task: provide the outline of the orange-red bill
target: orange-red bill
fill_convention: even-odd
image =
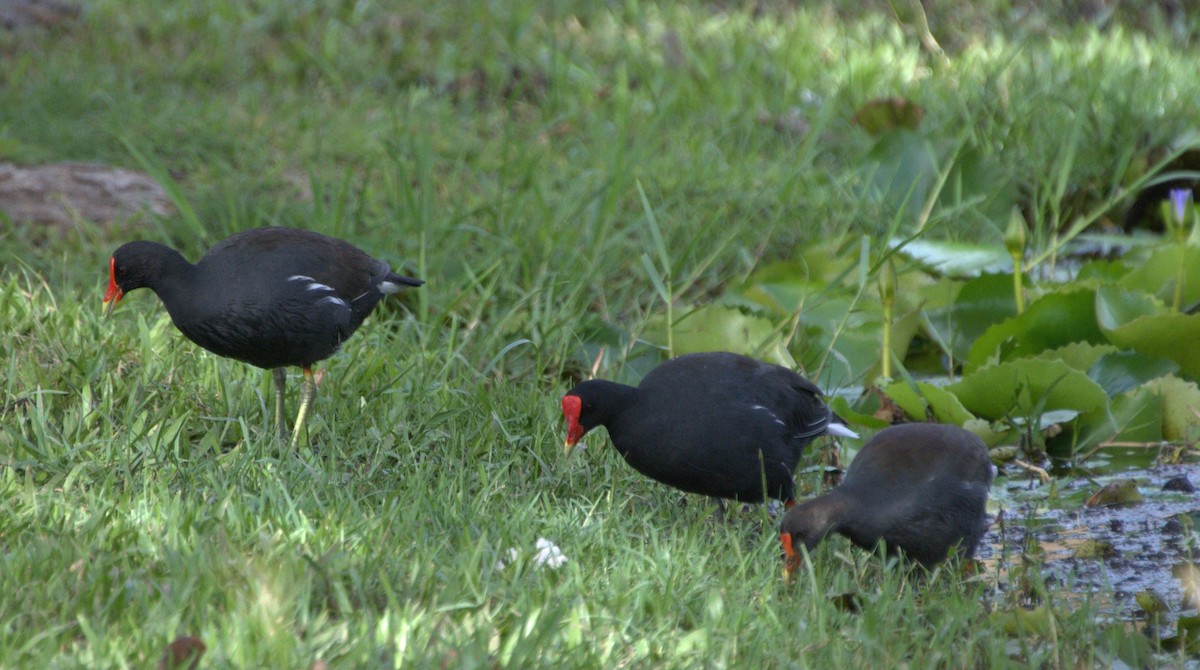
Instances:
[[[105,316],[111,313],[114,307],[119,303],[123,296],[123,292],[116,281],[115,274],[115,259],[110,259],[110,281],[103,301],[104,305],[103,309]]]
[[[783,575],[786,582],[790,582],[792,575],[799,566],[800,556],[795,550],[792,537],[787,531],[780,534],[780,540],[784,555],[784,570]]]
[[[562,408],[563,414],[567,421],[567,434],[564,447],[569,454],[572,447],[574,447],[586,432],[580,421],[580,417],[582,409],[582,401],[578,396],[572,395],[567,395],[562,398]]]

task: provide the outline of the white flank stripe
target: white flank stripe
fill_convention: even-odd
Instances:
[[[764,406],[760,405],[752,405],[751,408],[753,410],[760,410],[766,412],[771,416],[775,423],[780,424],[778,425],[786,426],[786,423],[782,420],[774,413],[768,408]]]

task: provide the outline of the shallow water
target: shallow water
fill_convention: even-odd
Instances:
[[[1200,562],[1200,493],[1163,491],[1163,485],[1174,477],[1187,476],[1193,485],[1200,485],[1199,469],[1194,465],[1115,467],[1102,476],[1063,473],[1045,485],[1016,471],[998,479],[993,486],[989,511],[999,517],[992,525],[976,553],[1003,593],[1025,588],[1015,568],[1025,560],[1040,567],[1040,574],[1059,593],[1076,593],[1079,598],[1092,597],[1113,620],[1128,621],[1146,618],[1135,596],[1151,591],[1169,607],[1161,622],[1167,623],[1182,613],[1194,612],[1200,604],[1200,595],[1173,574]],[[1130,504],[1087,507],[1085,501],[1108,482],[1132,478],[1144,500]]]

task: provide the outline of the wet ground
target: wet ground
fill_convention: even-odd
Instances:
[[[1072,593],[1100,600],[1102,610],[1118,621],[1145,620],[1147,596],[1154,597],[1167,608],[1161,614],[1164,623],[1200,608],[1200,595],[1197,591],[1200,560],[1200,493],[1163,488],[1187,488],[1185,482],[1200,487],[1200,466],[1184,465],[1133,467],[1106,467],[1103,475],[1072,473],[1056,474],[1048,485],[1017,470],[997,480],[992,489],[988,512],[998,515],[976,554],[996,577],[998,589],[1009,594],[1030,588],[1020,569],[1024,560],[1040,567],[1040,575],[1056,593]],[[1088,500],[1107,484],[1132,479],[1141,501],[1088,506]]]

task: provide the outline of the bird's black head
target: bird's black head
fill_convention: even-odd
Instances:
[[[835,527],[831,506],[826,497],[815,499],[794,507],[786,513],[780,524],[780,540],[784,555],[784,577],[788,581],[800,564],[801,558],[800,548],[803,547],[811,553],[817,546]]]
[[[636,389],[625,385],[603,380],[589,380],[581,383],[567,393],[562,399],[562,411],[567,423],[567,433],[565,448],[568,454],[586,433],[597,426],[605,424],[622,405],[623,398]]]
[[[105,314],[110,313],[126,292],[144,287],[153,287],[155,281],[166,273],[170,267],[186,261],[174,250],[158,243],[143,241],[135,241],[123,245],[116,250],[110,259],[110,281],[104,298]]]

